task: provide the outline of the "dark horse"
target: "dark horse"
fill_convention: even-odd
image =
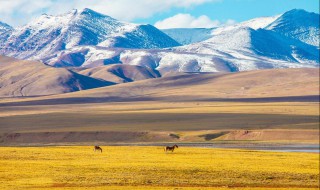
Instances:
[[[102,154],[102,148],[98,146],[94,146],[94,151],[100,151]]]
[[[167,146],[164,148],[165,152],[170,151],[172,151],[173,152],[175,148],[178,148],[178,145],[173,145],[175,146]]]

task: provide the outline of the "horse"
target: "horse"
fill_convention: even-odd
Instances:
[[[175,148],[178,148],[178,145],[175,144],[174,146],[166,146],[164,149],[165,152],[170,151],[172,151],[173,152]]]
[[[99,151],[102,153],[102,148],[98,146],[94,146],[94,152]]]

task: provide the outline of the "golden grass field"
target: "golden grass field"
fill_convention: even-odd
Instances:
[[[192,148],[180,147],[173,153],[165,153],[162,147],[114,146],[103,146],[103,153],[93,152],[93,147],[84,146],[70,147],[0,147],[0,190],[19,189],[136,189],[235,189],[317,189],[319,185],[319,154],[307,153],[290,153],[227,149]]]

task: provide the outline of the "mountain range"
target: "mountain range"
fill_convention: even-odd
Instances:
[[[89,9],[82,9],[55,16],[44,14],[23,26],[15,28],[0,22],[0,61],[0,95],[5,96],[29,96],[55,94],[112,85],[146,79],[155,78],[179,72],[232,72],[278,68],[319,68],[319,14],[296,9],[275,16],[257,18],[231,25],[212,28],[184,28],[160,30],[149,24],[143,25],[123,22]]]
[[[44,14],[24,26],[14,29],[6,41],[1,47],[1,53],[8,56],[11,56],[22,59],[27,59],[40,60],[49,55],[53,54],[53,55],[60,51],[72,48],[77,46],[90,45],[108,47],[141,48],[163,48],[167,47],[178,46],[179,44],[168,36],[151,25],[140,25],[122,22],[105,15],[101,14],[89,9],[84,9],[82,10],[73,10],[65,14],[54,16]]]
[[[0,54],[21,59],[36,60],[55,67],[94,67],[112,64],[123,64],[143,66],[153,70],[158,70],[163,73],[168,72],[229,72],[273,68],[319,67],[319,14],[307,12],[303,10],[294,9],[278,16],[257,18],[232,25],[206,29],[175,29],[159,30],[151,25],[142,25],[123,22],[89,9],[73,10],[65,14],[54,16],[45,14],[21,27],[15,28],[0,22]]]
[[[4,56],[0,56],[0,97],[27,96],[37,96],[59,94],[96,88],[129,82],[137,81],[147,79],[161,77],[158,72],[144,67],[127,65],[110,65],[87,69],[83,68],[55,68],[36,61],[20,60]]]

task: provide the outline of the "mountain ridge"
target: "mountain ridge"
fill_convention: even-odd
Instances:
[[[266,29],[268,29],[284,35],[291,38],[296,39],[311,45],[318,46],[319,48],[319,14],[314,13],[312,12],[308,12],[302,9],[294,9],[285,13],[278,18],[273,22],[267,26],[266,25]]]
[[[44,14],[24,26],[16,28],[10,36],[0,52],[1,54],[23,59],[33,59],[38,60],[43,58],[49,54],[53,54],[59,51],[82,45],[97,45],[107,40],[111,43],[104,42],[104,47],[111,47],[150,48],[163,48],[181,45],[175,41],[161,31],[150,25],[141,25],[122,22],[105,15],[101,14],[89,9],[77,10],[76,9],[66,13],[54,16]],[[128,47],[128,41],[133,41],[136,43],[131,43]]]
[[[112,64],[121,64],[142,66],[154,70],[158,70],[162,73],[171,72],[231,72],[275,68],[319,67],[319,47],[299,38],[306,38],[292,33],[299,29],[301,20],[295,21],[296,17],[307,17],[318,14],[302,11],[292,10],[280,15],[257,18],[233,25],[220,27],[212,29],[188,29],[191,36],[200,35],[195,38],[190,38],[188,43],[195,40],[198,42],[182,46],[167,35],[150,25],[140,25],[122,22],[89,9],[74,10],[59,16],[43,15],[32,22],[18,29],[13,30],[13,34],[6,40],[0,36],[0,40],[9,41],[0,50],[0,54],[25,59],[38,60],[55,67],[84,67],[89,68]],[[320,30],[307,27],[320,25],[311,20],[311,25],[301,23],[301,27],[308,35],[309,28],[312,34]],[[189,35],[180,35],[179,43],[186,43],[183,39]],[[279,26],[280,21],[285,24],[285,28]],[[62,23],[66,23],[66,27],[60,27]]]

